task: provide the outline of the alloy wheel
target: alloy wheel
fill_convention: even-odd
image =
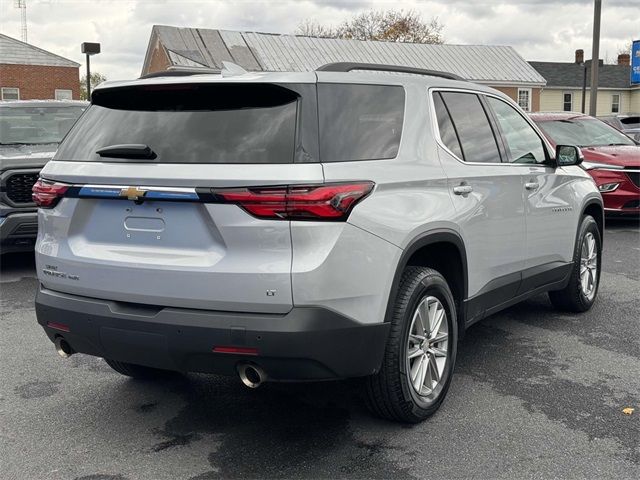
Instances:
[[[428,396],[434,393],[442,378],[448,359],[448,329],[447,314],[442,304],[436,297],[427,296],[420,301],[414,313],[409,331],[409,340],[407,344],[407,363],[410,383],[417,394],[421,396]]]
[[[591,300],[595,295],[598,279],[597,275],[598,271],[598,255],[595,237],[590,231],[585,236],[581,248],[580,271],[580,287],[583,294],[587,299]]]

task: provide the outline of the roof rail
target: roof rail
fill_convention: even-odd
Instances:
[[[170,66],[167,70],[153,72],[140,76],[139,79],[144,79],[168,76],[185,76],[201,74],[219,74],[222,72],[220,70],[207,67],[184,67]]]
[[[353,70],[358,70],[379,71],[405,73],[415,74],[438,77],[452,80],[467,81],[459,76],[449,72],[438,71],[405,66],[381,64],[346,62],[338,62],[326,64],[316,69],[316,71],[339,72],[349,72]]]

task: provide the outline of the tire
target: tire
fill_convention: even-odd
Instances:
[[[589,310],[596,300],[600,277],[602,248],[601,235],[596,222],[591,216],[585,215],[582,220],[574,249],[573,266],[568,284],[563,290],[549,291],[549,298],[555,308],[562,311],[579,313]],[[583,256],[585,242],[589,243],[591,238],[594,243],[594,258],[585,262]],[[583,269],[587,270],[593,281],[592,290],[584,288],[582,280]],[[594,273],[587,265],[595,265],[596,269]]]
[[[377,416],[391,420],[409,423],[417,423],[423,421],[437,410],[446,396],[453,373],[456,358],[458,331],[455,303],[450,288],[442,275],[433,269],[421,267],[407,267],[403,273],[394,306],[389,335],[381,368],[378,373],[366,379],[365,389],[367,406]],[[421,306],[427,306],[426,317],[434,307],[436,315],[442,310],[445,314],[437,331],[442,332],[446,324],[447,339],[429,345],[425,339],[422,345],[416,335],[409,336],[420,328],[415,322],[419,322],[416,311]],[[420,377],[420,357],[427,368],[423,380],[412,381],[411,377],[414,372]],[[434,384],[434,367],[439,371],[439,380]],[[442,350],[446,345],[446,354],[442,363]],[[419,385],[420,393],[414,385],[416,381]],[[413,359],[408,358],[410,354],[414,355]],[[426,332],[424,338],[429,336]]]
[[[153,379],[171,376],[177,374],[177,372],[149,367],[107,359],[105,357],[105,362],[115,371],[123,375],[137,379]]]

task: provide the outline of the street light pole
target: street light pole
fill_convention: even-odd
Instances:
[[[589,114],[592,116],[596,116],[597,106],[597,94],[599,79],[599,53],[600,31],[601,10],[602,0],[594,0],[594,10],[593,33],[592,48],[591,71],[590,102]]]
[[[86,82],[87,100],[89,100],[91,95],[91,91],[90,70],[90,54],[86,53]]]
[[[91,97],[90,62],[90,56],[92,55],[99,54],[101,50],[100,43],[95,43],[85,42],[81,44],[81,52],[86,55],[86,78],[87,98],[90,102]]]

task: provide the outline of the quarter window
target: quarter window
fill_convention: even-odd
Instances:
[[[448,112],[440,94],[435,92],[434,97],[434,103],[438,125],[440,138],[444,144],[450,151],[461,159],[464,159],[458,137]]]
[[[620,95],[618,94],[612,94],[611,112],[614,113],[618,113],[620,109]]]
[[[7,87],[2,87],[0,92],[1,94],[1,99],[4,100],[19,100],[20,98],[19,88]]]
[[[318,84],[318,96],[320,147],[321,162],[333,162],[386,159],[394,158],[398,153],[401,138],[404,116],[405,95],[403,87],[386,85],[334,84]]]
[[[442,92],[441,95],[449,113],[460,143],[463,159],[468,162],[499,163],[501,159],[494,134],[485,111],[477,95],[469,93]]]
[[[517,103],[523,110],[528,112],[531,111],[531,89],[523,88],[518,88]]]
[[[564,93],[563,96],[563,111],[565,111],[569,112],[573,111],[573,94],[571,93]]]
[[[523,117],[512,107],[501,100],[491,97],[486,98],[497,119],[507,150],[508,160],[512,163],[543,163],[546,159],[546,155],[542,140],[535,131]]]

